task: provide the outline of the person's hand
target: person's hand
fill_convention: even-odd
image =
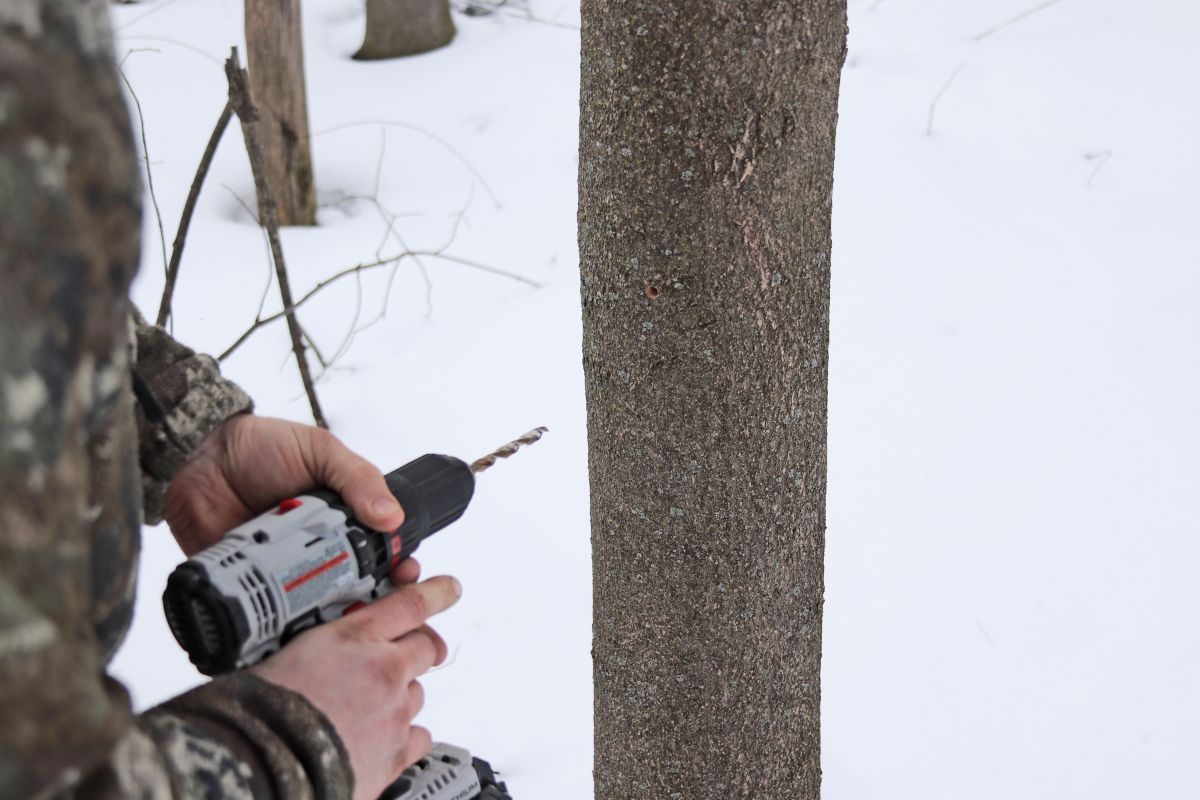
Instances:
[[[330,719],[349,753],[355,779],[353,800],[374,800],[407,767],[429,752],[432,738],[426,729],[410,724],[424,702],[423,689],[415,678],[446,659],[447,647],[441,637],[424,623],[428,618],[456,603],[462,591],[456,579],[444,576],[398,587],[393,593],[348,616],[305,632],[264,662],[250,668],[256,675],[303,695]]]
[[[328,431],[283,420],[240,414],[228,419],[210,433],[173,479],[165,496],[164,517],[181,548],[188,557],[216,543],[226,532],[270,508],[281,500],[318,487],[331,488],[342,497],[362,522],[378,530],[391,531],[403,523],[403,513],[377,468],[351,451]]]

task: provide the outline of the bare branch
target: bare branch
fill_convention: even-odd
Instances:
[[[160,326],[164,326],[171,314],[171,304],[187,234],[198,198],[215,152],[233,113],[232,106],[228,101],[220,115],[204,151],[184,205],[166,273],[166,278],[156,322]]]
[[[261,220],[265,224],[271,244],[272,255],[281,296],[288,325],[293,350],[315,422],[320,428],[328,428],[318,400],[306,358],[301,329],[295,314],[281,245],[275,199],[271,195],[265,179],[262,150],[258,138],[257,124],[258,116],[250,94],[247,71],[240,67],[237,50],[233,48],[225,66],[229,87],[229,101],[240,121],[253,174]]]
[[[231,355],[257,330],[277,320],[290,315],[322,289],[334,282],[342,278],[355,273],[387,265],[407,257],[412,254],[405,252],[395,256],[358,265],[343,270],[320,282],[297,301],[278,312],[269,316],[256,319],[249,328],[240,335],[237,340],[218,356],[218,361],[223,361]]]

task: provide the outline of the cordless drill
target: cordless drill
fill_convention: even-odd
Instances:
[[[363,524],[337,494],[324,488],[281,501],[277,507],[228,532],[221,541],[179,565],[169,577],[162,601],[171,631],[199,671],[209,676],[258,663],[307,629],[335,620],[393,591],[389,573],[416,550],[422,541],[462,517],[473,495],[475,475],[539,439],[546,429],[538,428],[468,465],[457,457],[426,454],[384,476],[387,484],[405,512],[404,523],[396,531],[377,531]],[[503,784],[486,785],[491,769],[459,748],[438,744],[431,755],[409,769],[383,796],[393,800],[448,798],[507,798]],[[440,789],[451,786],[450,773],[468,775],[461,765],[472,768],[477,793],[464,793],[469,784],[448,795]],[[419,794],[425,781],[436,793]]]

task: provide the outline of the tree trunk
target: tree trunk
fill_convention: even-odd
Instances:
[[[278,218],[281,225],[315,225],[316,200],[310,146],[301,29],[300,0],[245,0],[245,27],[248,69],[253,99],[262,116],[261,139],[268,187],[277,204]]]
[[[448,0],[366,0],[366,25],[364,41],[354,58],[362,60],[388,59],[423,53],[445,46],[452,40],[456,32]]]
[[[845,0],[747,0],[697,5],[687,0],[583,0],[579,222],[594,565],[595,798],[687,798],[817,799],[820,787],[819,719],[825,499],[830,213],[838,87],[846,37]]]

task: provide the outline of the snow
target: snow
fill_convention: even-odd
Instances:
[[[829,800],[965,798],[1184,798],[1200,784],[1200,589],[1200,492],[1198,243],[1194,233],[1200,121],[1194,86],[1198,8],[1165,0],[1036,3],[1032,0],[851,0],[851,34],[842,90],[835,197],[829,506],[823,709],[824,795]],[[348,59],[362,37],[361,2],[306,2],[305,43],[321,226],[284,231],[284,247],[296,294],[340,269],[408,248],[438,249],[524,276],[541,288],[455,263],[424,257],[430,290],[412,260],[337,283],[304,307],[302,320],[327,355],[344,350],[317,387],[335,433],[385,469],[428,451],[472,457],[540,423],[552,430],[542,442],[483,476],[469,514],[420,550],[427,574],[453,572],[466,585],[463,601],[436,621],[453,650],[451,664],[428,677],[423,725],[501,766],[520,800],[591,797],[590,578],[575,216],[579,9],[567,0],[534,0],[542,24],[514,16],[456,17],[460,34],[449,48],[417,58],[362,64]],[[225,99],[221,59],[242,40],[240,3],[226,0],[160,0],[113,8],[119,56],[141,103],[168,244],[201,151]],[[254,198],[237,127],[230,128],[219,151],[188,240],[176,303],[176,335],[202,351],[221,352],[252,322],[270,274],[263,238],[240,203]],[[143,708],[201,681],[167,632],[158,601],[168,572],[182,558],[165,528],[147,529],[136,624],[113,668]],[[261,329],[223,368],[256,398],[259,413],[309,420],[282,324]],[[150,212],[135,300],[152,314],[162,285],[162,247]],[[347,197],[375,195],[396,218],[396,241],[372,201]]]

